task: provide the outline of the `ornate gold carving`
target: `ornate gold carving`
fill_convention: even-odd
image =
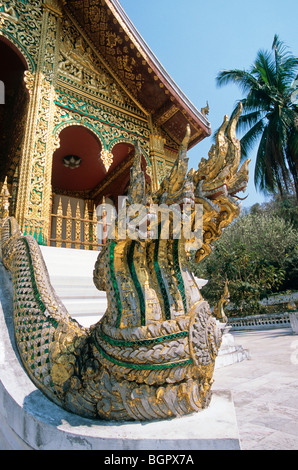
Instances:
[[[56,245],[57,247],[61,247],[62,245],[62,229],[63,217],[62,200],[60,199],[57,211],[56,226]]]
[[[1,218],[5,218],[9,216],[9,211],[11,195],[10,195],[7,184],[7,178],[5,178],[5,180],[2,186],[0,196],[0,216]]]
[[[14,22],[17,23],[19,22],[19,17],[17,9],[14,1],[7,0],[3,0],[0,4],[0,11],[3,16],[3,18],[8,18],[9,20]]]
[[[155,154],[159,154],[163,156],[164,156],[164,151],[165,139],[162,137],[158,135],[152,134],[150,134],[150,150]]]
[[[95,205],[93,205],[92,222],[92,237],[91,241],[94,243],[97,243],[97,217]]]
[[[130,132],[132,132],[142,138],[149,139],[149,132],[147,128],[139,117],[135,115],[133,116],[128,113],[119,112],[119,110],[113,110],[100,103],[91,103],[87,100],[79,99],[73,96],[62,93],[57,93],[56,105],[62,108],[61,111],[57,110],[56,113],[60,113],[65,116],[75,113],[76,118],[78,115],[78,120],[97,121],[96,128],[104,130],[101,132],[107,131],[105,138],[107,145],[115,139],[120,137],[121,133],[128,136]],[[113,126],[111,131],[108,126]]]
[[[33,74],[28,70],[27,69],[24,73],[24,81],[31,97],[33,94],[34,82],[34,78],[35,78]]]
[[[19,1],[13,0],[2,0],[0,7],[0,28],[3,35],[13,42],[23,55],[31,72],[35,70],[38,59],[39,49],[39,42],[41,31],[42,4],[42,0]]]
[[[42,20],[41,38],[36,72],[32,75],[27,75],[25,79],[29,85],[31,100],[23,150],[23,155],[20,168],[20,182],[17,205],[17,216],[25,232],[32,234],[41,230],[43,243],[47,238],[49,231],[49,220],[51,189],[51,172],[52,140],[51,131],[53,120],[53,102],[55,97],[54,86],[57,64],[57,58],[59,19],[49,10],[44,8]]]
[[[107,46],[104,51],[98,52],[98,48],[94,48],[94,43],[91,42],[86,33],[86,29],[82,28],[75,19],[75,16],[72,15],[68,17],[71,21],[67,24],[67,28],[70,22],[73,28],[72,33],[75,38],[74,32],[79,34],[89,46],[97,60],[97,63],[100,63],[108,73],[112,79],[110,92],[115,94],[114,96],[117,100],[117,95],[119,92],[119,98],[127,101],[127,97],[129,97],[130,102],[135,104],[138,109],[142,111],[145,116],[147,112],[136,99],[126,84],[131,82],[124,82],[125,74],[122,73],[123,61],[122,57],[119,58],[119,62],[116,57],[116,53],[124,56],[128,51],[126,46],[124,46],[123,52],[120,52],[119,45],[114,47]],[[96,29],[99,31],[100,39],[100,45],[104,45],[106,40],[113,44],[119,40],[114,38],[112,34],[110,34],[109,39],[107,39],[110,32],[107,27],[107,19],[105,9],[102,9],[97,5],[91,8],[89,4],[89,11],[94,10],[94,15],[91,15],[92,26],[92,30]],[[141,74],[136,74],[136,84],[139,88],[139,84],[144,82]],[[93,24],[96,18],[100,18],[100,20]],[[81,8],[82,5],[74,5],[77,7]],[[112,62],[108,59],[112,57]],[[132,75],[128,78],[132,79]],[[123,39],[119,38],[121,42]]]
[[[110,167],[113,162],[113,154],[107,150],[102,150],[100,156],[101,159],[105,168],[106,172],[108,171]]]
[[[67,248],[71,248],[72,234],[72,213],[71,209],[70,200],[68,200],[67,210],[66,217],[66,238],[65,247]]]
[[[81,242],[81,220],[80,205],[78,200],[76,208],[75,221],[75,242],[76,248],[80,248]]]
[[[219,301],[214,307],[214,314],[217,319],[222,322],[227,322],[227,318],[224,311],[224,306],[228,304],[230,301],[230,296],[228,286],[228,280],[226,280],[223,294]]]
[[[50,238],[51,245],[58,247],[73,248],[78,249],[93,250],[97,251],[100,245],[97,239],[97,221],[96,212],[94,216],[93,208],[90,212],[90,205],[94,206],[93,201],[88,200],[84,201],[74,198],[65,198],[64,203],[63,204],[61,195],[57,196],[59,199],[57,210],[52,212],[52,230]],[[82,218],[81,208],[84,203],[84,213]],[[66,213],[64,207],[67,202]]]
[[[172,118],[179,110],[179,109],[177,106],[173,105],[172,106],[159,117],[158,116],[157,123],[160,127],[161,126],[166,122]]]
[[[43,3],[43,8],[49,10],[51,14],[52,14],[58,17],[62,17],[62,13],[59,0],[45,0],[44,5]]]
[[[114,99],[121,103],[133,103],[123,93],[103,68],[90,47],[68,21],[64,21],[63,25],[62,38],[60,53],[59,67],[58,71],[62,77],[68,77],[74,82],[79,84],[85,89],[89,91],[93,91]]]
[[[90,241],[90,224],[88,206],[88,202],[85,202],[84,217],[84,249],[87,250],[91,247],[89,245]]]
[[[240,209],[237,199],[234,195],[238,192],[246,190],[248,179],[248,166],[251,159],[247,159],[238,170],[241,156],[241,150],[239,141],[235,138],[235,125],[242,110],[242,106],[240,102],[237,112],[232,120],[229,122],[228,116],[225,116],[223,123],[216,137],[216,143],[210,148],[208,160],[204,158],[200,162],[199,167],[194,177],[194,181],[196,185],[196,201],[201,203],[204,207],[205,214],[203,227],[204,235],[202,248],[197,252],[196,257],[197,262],[210,253],[212,243],[221,236],[223,229],[231,223],[233,219],[239,215]]]

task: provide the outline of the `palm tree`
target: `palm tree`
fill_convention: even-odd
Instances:
[[[238,129],[245,132],[241,140],[242,156],[246,158],[249,150],[259,141],[256,160],[254,180],[257,188],[266,193],[278,193],[282,195],[294,189],[298,200],[298,103],[293,101],[293,85],[298,73],[298,59],[293,56],[275,34],[271,51],[259,51],[256,59],[249,71],[241,70],[231,70],[221,71],[216,78],[218,86],[222,86],[231,83],[237,84],[247,97],[242,99],[243,113],[238,122]]]

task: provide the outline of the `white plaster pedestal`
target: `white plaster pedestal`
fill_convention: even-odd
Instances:
[[[229,333],[231,327],[226,326],[224,330],[223,339],[222,337],[222,342],[215,364],[215,369],[223,367],[228,366],[235,363],[243,361],[250,358],[249,351],[245,349],[240,345],[235,342],[235,339],[231,333]]]
[[[65,411],[47,399],[34,385],[24,371],[15,351],[12,323],[12,288],[9,275],[0,262],[0,449],[15,450],[29,449],[48,450],[172,450],[170,451],[209,449],[225,449],[240,450],[240,445],[234,407],[230,391],[223,391],[214,393],[210,406],[199,413],[175,419],[151,422],[110,422],[85,419]]]
[[[106,422],[84,419],[61,410],[36,391],[31,392],[25,399],[23,405],[16,403],[1,383],[0,397],[1,403],[5,405],[4,414],[0,418],[0,450],[112,450],[116,451],[127,450],[164,450],[176,451],[195,450],[240,450],[240,444],[235,416],[234,406],[229,392],[218,392],[214,394],[211,404],[208,409],[193,415],[163,421],[127,423]]]
[[[291,313],[289,314],[291,327],[293,332],[293,334],[298,335],[298,314],[296,311],[295,313]]]

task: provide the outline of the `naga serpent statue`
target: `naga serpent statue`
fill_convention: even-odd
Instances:
[[[69,411],[88,418],[119,420],[144,420],[163,419],[195,412],[209,405],[215,361],[221,342],[225,319],[214,317],[207,302],[203,299],[189,264],[189,248],[195,240],[175,237],[162,238],[159,222],[156,237],[145,237],[137,231],[135,237],[119,237],[119,223],[115,227],[115,236],[109,238],[99,254],[94,270],[94,282],[97,288],[106,291],[108,306],[103,318],[89,328],[83,327],[71,317],[52,287],[39,246],[32,236],[23,236],[15,219],[7,216],[1,220],[1,251],[3,264],[11,273],[14,293],[13,310],[15,337],[20,358],[27,373],[36,386],[52,401]],[[187,145],[191,134],[188,127],[176,163],[155,193],[146,193],[144,175],[141,169],[141,153],[137,144],[131,174],[130,187],[126,201],[126,209],[133,204],[148,207],[147,228],[151,222],[150,205],[180,205],[187,200],[192,208],[197,204],[203,205],[203,237],[201,245],[195,252],[195,258],[198,263],[211,251],[211,244],[240,212],[237,192],[247,188],[249,159],[239,169],[241,153],[240,142],[236,138],[236,124],[241,112],[241,104],[231,120],[226,116],[207,159],[202,159],[197,170],[188,170]],[[194,209],[190,216],[194,221]]]

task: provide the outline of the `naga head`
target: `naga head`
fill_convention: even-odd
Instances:
[[[131,176],[126,208],[134,205],[135,212],[131,211],[133,222],[133,227],[137,226],[136,222],[143,222],[143,229],[139,233],[139,237],[150,241],[150,234],[156,235],[156,228],[159,221],[156,208],[167,207],[180,214],[178,232],[184,226],[192,229],[187,231],[193,236],[185,236],[187,251],[196,249],[196,261],[198,262],[210,253],[212,243],[221,236],[222,230],[226,227],[239,215],[241,206],[241,198],[237,195],[241,191],[245,191],[248,183],[248,166],[251,159],[247,159],[239,169],[241,158],[241,149],[240,142],[236,136],[236,126],[242,110],[242,103],[240,102],[236,111],[231,119],[226,115],[208,155],[208,159],[202,158],[197,170],[192,169],[188,172],[188,163],[187,150],[191,132],[188,124],[185,136],[181,144],[176,161],[168,174],[161,182],[158,190],[154,192],[145,190],[145,178],[141,165],[142,150],[138,141],[135,145],[135,157],[131,172]],[[200,214],[202,218],[202,230],[195,230],[199,207],[201,207]],[[201,243],[195,239],[197,235],[201,237]],[[172,225],[176,218],[172,218]],[[202,245],[197,249],[198,244]]]
[[[107,249],[112,249],[114,266],[113,271],[117,271],[119,279],[123,279],[126,295],[124,303],[135,305],[134,314],[120,315],[116,318],[114,309],[112,324],[120,327],[143,326],[151,321],[159,321],[177,318],[188,314],[191,305],[202,298],[192,274],[188,261],[189,253],[194,250],[196,262],[201,261],[211,250],[212,244],[240,212],[240,205],[236,192],[245,190],[248,180],[248,159],[244,162],[240,169],[241,151],[240,143],[236,136],[236,125],[242,110],[241,103],[230,121],[226,115],[216,137],[216,143],[211,147],[208,160],[202,158],[197,170],[188,170],[187,150],[191,132],[189,125],[179,150],[177,159],[169,173],[162,181],[158,190],[154,192],[146,190],[144,173],[141,166],[142,151],[138,142],[135,146],[135,156],[131,171],[131,179],[125,206],[119,211],[114,238],[110,238],[108,246],[98,258],[102,271],[106,265],[100,263]],[[102,276],[106,280],[112,273],[94,278],[96,285],[102,288]]]

